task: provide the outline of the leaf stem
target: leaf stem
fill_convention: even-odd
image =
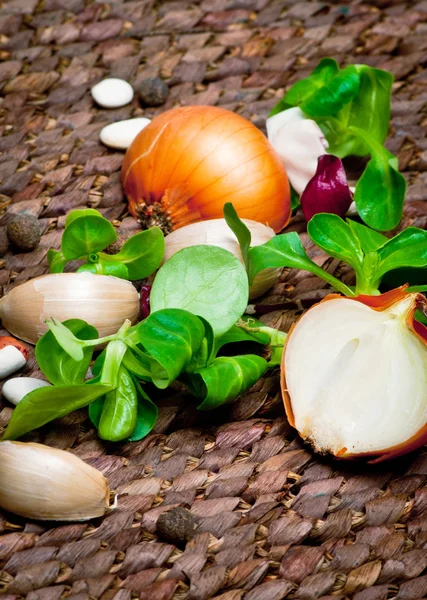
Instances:
[[[353,297],[357,294],[348,286],[332,275],[320,268],[316,270],[311,271],[328,283],[338,291],[346,296]]]
[[[126,337],[128,329],[131,327],[131,323],[127,318],[121,327],[116,334],[114,334],[100,338],[95,339],[91,340],[86,340],[81,343],[85,347],[89,347],[93,346],[102,345],[116,340],[120,340],[126,343]]]

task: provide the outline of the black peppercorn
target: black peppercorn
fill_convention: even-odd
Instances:
[[[163,105],[166,101],[168,96],[169,90],[168,85],[160,78],[157,77],[144,79],[140,85],[139,90],[140,99],[145,106],[154,107]]]
[[[38,220],[35,216],[27,213],[22,213],[16,215],[10,222],[7,227],[7,236],[12,245],[17,249],[26,252],[34,250],[39,244],[41,237],[41,232]]]
[[[157,531],[160,537],[166,541],[177,545],[182,544],[191,538],[194,532],[195,524],[194,518],[190,511],[184,508],[179,507],[161,514],[157,522]]]

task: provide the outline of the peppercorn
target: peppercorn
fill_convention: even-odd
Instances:
[[[1,228],[0,231],[0,256],[3,256],[7,251],[9,246],[9,242],[6,231],[6,228]]]
[[[156,77],[152,78],[147,78],[142,81],[139,88],[140,99],[145,106],[154,107],[163,105],[167,99],[169,91],[168,85],[160,78]]]
[[[182,544],[189,540],[193,536],[195,525],[194,517],[190,511],[182,507],[178,507],[161,514],[157,522],[157,531],[160,537],[161,537],[166,541],[177,545]]]
[[[41,232],[38,220],[35,216],[27,213],[19,213],[10,222],[7,227],[7,235],[10,242],[16,249],[27,252],[35,249],[39,244],[41,237]]]

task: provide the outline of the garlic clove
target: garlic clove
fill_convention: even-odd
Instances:
[[[237,239],[224,219],[212,219],[191,224],[177,229],[165,237],[165,247],[164,262],[180,250],[186,247],[203,244],[221,247],[231,252],[243,263],[243,259]],[[249,292],[249,299],[254,299],[263,295],[277,282],[281,269],[265,269],[256,276]],[[243,221],[250,230],[252,238],[251,246],[262,245],[275,236],[275,232],[269,227],[253,220],[243,219]]]
[[[110,494],[107,480],[101,473],[71,453],[39,444],[5,441],[0,443],[0,508],[28,518],[42,520],[81,521],[102,516],[109,510],[109,498]]]
[[[18,377],[7,380],[2,387],[2,394],[8,401],[16,406],[21,401],[24,396],[34,390],[42,387],[46,387],[52,385],[45,381],[31,377]]]
[[[299,107],[294,107],[281,112],[267,119],[266,123],[268,138],[273,147],[279,155],[285,167],[290,182],[298,194],[302,193],[309,182],[316,173],[319,156],[325,154],[328,146],[326,139],[322,131],[316,122],[306,117]]]
[[[318,452],[331,453],[341,458],[360,456],[377,456],[382,460],[408,452],[422,445],[427,438],[427,338],[420,335],[422,327],[414,324],[413,315],[419,303],[426,306],[427,302],[421,294],[411,294],[399,290],[381,296],[353,299],[332,295],[306,312],[290,332],[285,348],[282,365],[282,390],[289,421]]]
[[[70,273],[48,274],[28,281],[12,289],[0,302],[0,317],[5,328],[14,335],[33,344],[48,330],[45,319],[53,317],[60,321],[75,318],[81,319],[96,327],[101,337],[116,333],[125,320],[129,319],[132,323],[136,322],[139,310],[139,296],[131,282],[114,277],[82,272],[84,273]]]

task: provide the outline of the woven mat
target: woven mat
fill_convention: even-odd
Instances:
[[[9,600],[26,596],[31,600],[85,599],[146,600],[268,600],[354,597],[358,600],[413,600],[427,596],[427,454],[423,450],[410,457],[377,468],[333,462],[311,455],[285,420],[276,373],[272,373],[230,406],[204,416],[198,415],[190,398],[177,389],[159,397],[160,417],[154,432],[141,442],[121,445],[101,443],[82,410],[26,438],[69,450],[103,472],[119,495],[118,509],[106,518],[83,524],[38,524],[0,513],[0,598]],[[228,0],[96,2],[89,0],[13,0],[2,3],[0,11],[0,144],[0,227],[5,227],[12,214],[25,211],[37,216],[44,232],[39,248],[32,253],[6,254],[1,260],[0,281],[4,294],[15,285],[47,272],[46,251],[59,246],[66,212],[77,207],[95,206],[125,234],[139,228],[127,212],[119,180],[122,153],[111,151],[99,144],[99,132],[105,124],[132,116],[151,116],[177,104],[217,104],[240,113],[263,129],[268,112],[289,84],[308,73],[323,56],[335,56],[343,63],[362,62],[394,72],[393,120],[388,148],[396,153],[409,185],[403,226],[427,227],[426,182],[427,154],[425,101],[427,50],[427,2],[376,1],[367,3],[277,0]],[[307,274],[289,271],[262,302],[265,321],[286,331],[298,313],[329,292],[323,282]],[[145,77],[162,76],[171,87],[167,104],[158,109],[142,109],[137,97],[129,106],[111,111],[94,107],[89,88],[105,76],[122,77],[138,88]],[[198,525],[193,540],[178,548],[155,534],[158,515],[178,505],[190,509]],[[319,264],[349,281],[353,275],[317,251]],[[307,240],[303,218],[298,213],[287,229],[299,231],[312,257],[316,251]],[[9,420],[12,408],[0,399],[0,433]],[[25,374],[39,375],[32,356]]]

